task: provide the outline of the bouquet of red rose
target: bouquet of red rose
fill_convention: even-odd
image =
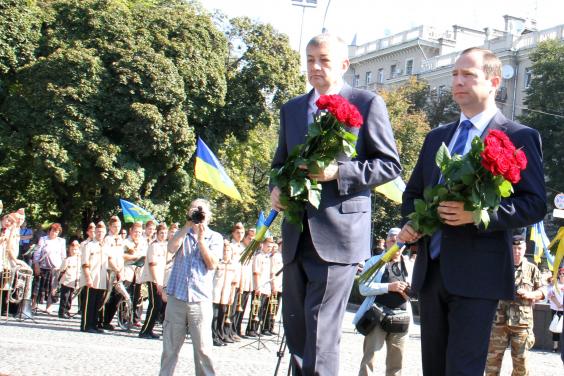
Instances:
[[[289,222],[301,227],[305,204],[309,203],[317,209],[321,198],[322,186],[316,180],[308,178],[308,171],[319,171],[335,161],[338,155],[344,155],[351,158],[356,155],[356,135],[348,131],[349,128],[360,128],[363,122],[362,117],[355,106],[339,95],[322,95],[315,103],[321,112],[310,125],[306,137],[306,142],[295,146],[292,150],[283,166],[272,170],[270,175],[271,183],[280,189],[280,203],[286,208],[284,213]],[[249,262],[264,237],[264,234],[279,212],[272,209],[264,225],[258,229],[254,240],[241,253],[240,262],[245,263]]]
[[[513,192],[513,184],[518,183],[521,177],[521,171],[525,169],[527,164],[527,159],[522,149],[517,149],[505,133],[498,130],[491,130],[483,142],[478,136],[472,140],[470,151],[463,156],[457,155],[451,156],[448,147],[443,143],[437,152],[435,160],[441,171],[442,177],[441,183],[425,189],[423,195],[423,199],[416,199],[414,203],[415,211],[408,216],[412,226],[415,230],[424,235],[431,235],[438,230],[441,224],[441,219],[437,211],[440,201],[460,201],[464,203],[464,209],[473,213],[473,221],[476,226],[482,224],[486,229],[489,224],[489,212],[497,210],[502,198],[509,197]],[[380,262],[375,264],[359,277],[361,282],[370,280],[381,267],[389,260],[402,244],[398,243],[385,253]]]
[[[272,184],[279,187],[281,192],[280,201],[285,208],[285,217],[291,223],[301,226],[305,204],[309,202],[313,207],[318,208],[321,197],[322,186],[316,181],[308,177],[308,171],[318,171],[322,170],[335,161],[340,154],[352,158],[356,155],[356,144],[357,136],[349,131],[350,128],[360,128],[363,120],[357,108],[340,95],[323,95],[315,102],[320,112],[309,127],[305,143],[298,145],[292,150],[283,166],[272,170],[270,176]]]

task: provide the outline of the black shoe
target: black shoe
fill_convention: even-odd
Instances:
[[[139,336],[139,338],[148,339],[159,339],[160,337],[160,336],[153,333],[140,333]]]
[[[245,335],[248,337],[253,337],[251,338],[257,337],[257,333],[254,331],[250,331]]]
[[[213,345],[216,346],[220,347],[222,346],[226,346],[226,344],[222,342],[222,341],[218,339],[214,339],[213,341]]]
[[[111,331],[114,331],[115,329],[115,328],[112,324],[106,323],[105,322],[102,326],[102,330],[103,329]]]
[[[64,315],[58,315],[58,318],[61,319],[70,319],[70,316],[68,315],[66,315],[62,314]]]
[[[227,336],[223,338],[222,337],[221,341],[227,344],[234,343],[234,341],[228,337]]]
[[[261,334],[265,336],[270,336],[274,335],[269,331],[267,330],[263,330]]]
[[[97,334],[101,333],[99,329],[91,328],[87,329],[86,328],[85,332],[90,333]],[[103,334],[103,331],[102,332]]]
[[[102,334],[106,332],[101,328],[98,328],[96,329],[98,333]]]
[[[559,350],[556,348],[552,350],[552,352],[557,353]]]

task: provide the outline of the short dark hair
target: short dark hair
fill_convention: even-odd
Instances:
[[[482,69],[484,72],[487,79],[496,76],[501,77],[501,67],[502,65],[500,59],[490,50],[484,48],[476,47],[472,47],[466,49],[462,52],[460,56],[471,53],[476,52],[481,54],[483,59],[483,64]]]

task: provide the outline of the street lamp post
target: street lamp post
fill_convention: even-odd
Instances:
[[[316,8],[317,6],[317,0],[291,0],[292,4],[292,5],[302,7],[302,15],[300,29],[300,35],[298,52],[301,53],[301,48],[303,29],[303,25],[305,13],[305,9],[308,8]]]

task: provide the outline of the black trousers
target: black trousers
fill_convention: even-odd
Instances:
[[[73,294],[75,289],[64,285],[61,285],[60,292],[60,299],[58,315],[60,317],[67,315],[68,315],[72,305],[72,300]]]
[[[162,307],[162,297],[157,288],[157,284],[153,282],[147,282],[149,297],[149,303],[146,314],[144,323],[141,330],[141,334],[152,333],[155,323],[161,311]]]
[[[423,375],[428,376],[441,376],[445,375],[470,376],[483,375],[485,367],[492,324],[498,301],[489,299],[469,298],[451,294],[445,288],[441,275],[440,258],[436,260],[429,260],[425,281],[419,294],[421,329],[421,340]]]
[[[244,316],[249,296],[249,292],[247,291],[241,291],[242,296],[241,299],[241,303],[242,311],[238,312],[237,313],[237,308],[236,306],[234,310],[235,312],[233,322],[234,327],[237,334],[240,335],[242,334],[241,329]],[[237,306],[237,301],[235,301],[233,305]]]
[[[81,292],[82,298],[82,309],[81,324],[80,331],[86,331],[92,329],[97,329],[98,315],[99,310],[102,306],[103,302],[103,298],[105,290],[83,287]]]
[[[211,327],[212,333],[212,338],[215,342],[216,341],[221,339],[219,331],[219,324],[218,324],[220,316],[220,304],[213,303],[213,314]]]
[[[141,284],[133,282],[128,286],[127,285],[127,290],[130,295],[132,300],[133,320],[134,323],[139,323],[141,320],[142,312],[143,306],[142,308],[141,293]]]
[[[118,303],[122,300],[122,295],[118,293],[115,289],[113,289],[109,298],[103,309],[104,313],[103,324],[110,324],[112,321],[116,313],[118,308]]]

